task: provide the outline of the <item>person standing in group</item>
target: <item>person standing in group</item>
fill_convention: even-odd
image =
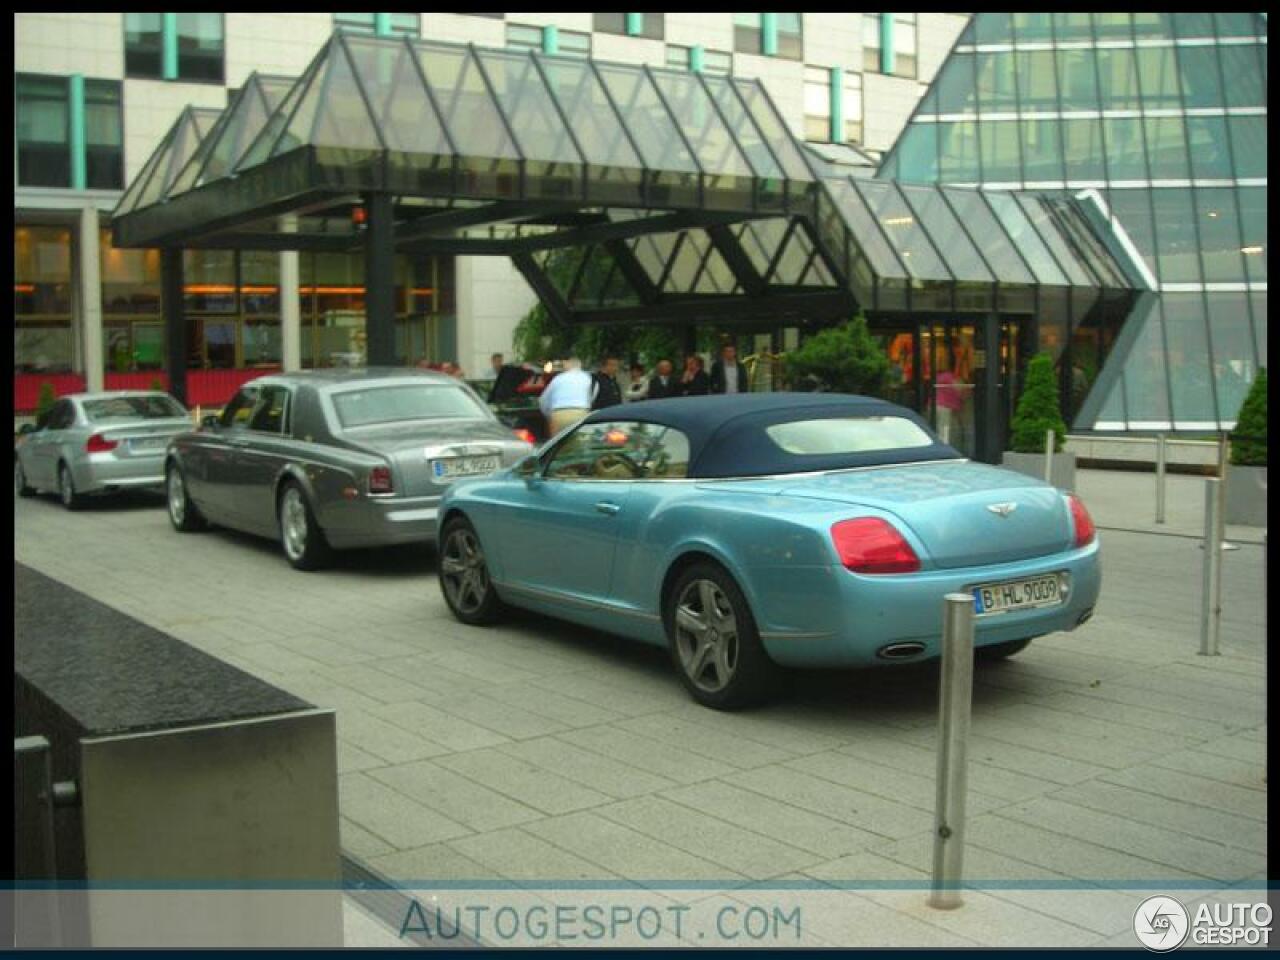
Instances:
[[[738,363],[736,345],[726,343],[721,350],[721,358],[716,360],[712,367],[710,378],[711,393],[720,394],[748,393],[747,374],[745,368]]]
[[[639,363],[633,363],[630,367],[630,380],[626,394],[626,402],[634,402],[644,400],[648,397],[649,381],[644,366]]]
[[[598,372],[594,375],[595,395],[592,406],[593,411],[620,404],[622,400],[622,392],[616,378],[619,367],[619,359],[612,356],[606,356],[603,361]]]
[[[597,389],[592,377],[582,370],[581,361],[575,357],[570,357],[564,363],[564,370],[553,378],[539,398],[539,406],[548,423],[549,434],[553,436],[583,419],[589,414]]]
[[[680,380],[681,396],[698,396],[707,395],[710,391],[710,380],[704,369],[704,362],[701,356],[695,354],[691,354],[686,357],[684,370]]]
[[[680,386],[672,375],[672,362],[667,359],[663,359],[658,362],[654,376],[649,380],[648,399],[658,399],[676,396],[680,396]]]

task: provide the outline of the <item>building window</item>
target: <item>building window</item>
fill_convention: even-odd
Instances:
[[[803,60],[802,22],[800,13],[739,13],[734,15],[734,48],[735,52],[771,55],[786,59]]]
[[[506,46],[514,48],[536,50],[541,50],[543,45],[543,32],[542,28],[517,24],[507,24],[506,29]]]
[[[14,290],[15,322],[14,349],[14,369],[16,373],[54,373],[71,371],[73,362],[71,244],[70,229],[50,226],[20,225],[15,227]]]
[[[776,20],[776,55],[781,58],[795,60],[803,60],[802,18],[799,12],[775,14]]]
[[[367,33],[376,33],[378,13],[333,13],[335,26],[354,32]],[[388,13],[389,27],[391,35],[416,37],[421,37],[420,24],[420,15],[416,13]]]
[[[917,74],[917,34],[915,13],[894,13],[893,18],[893,40],[894,58],[891,73],[895,76],[914,79]]]
[[[759,13],[735,13],[734,18],[734,52],[760,54],[763,46],[761,21],[763,16]]]
[[[224,78],[224,34],[223,13],[180,13],[172,14],[150,13],[127,13],[125,17],[125,73],[130,77],[222,84]],[[171,66],[166,67],[166,48],[173,51],[175,60]]]
[[[163,50],[162,13],[125,13],[125,74],[129,77],[158,78],[162,77]]]
[[[876,13],[863,13],[862,21],[863,71],[878,73],[882,71],[882,55],[881,46],[882,14]]]
[[[84,84],[85,148],[85,186],[90,189],[124,189],[124,180],[121,81],[94,79],[86,79]]]
[[[15,77],[16,97],[16,125],[18,180],[20,186],[69,188],[71,184],[69,97],[68,78],[18,73]]]
[[[557,42],[555,52],[561,55],[585,58],[589,58],[591,54],[591,35],[587,33],[564,30],[558,30],[557,35]]]
[[[917,71],[917,26],[915,13],[864,13],[862,19],[863,71],[915,79]],[[884,48],[884,32],[887,28],[889,32],[891,44],[889,51]]]
[[[631,13],[609,12],[593,14],[593,29],[598,32],[662,40],[664,36],[664,13]]]
[[[176,15],[178,80],[190,82],[222,83],[224,79],[224,38],[223,13],[180,13]]]
[[[831,76],[832,70],[816,67],[806,67],[804,79],[804,136],[806,140],[814,142],[829,142],[831,137],[832,95]]]
[[[861,144],[863,136],[863,82],[861,73],[846,71],[844,75],[843,103],[842,108],[845,129],[844,134],[846,142]]]
[[[702,50],[702,73],[728,76],[732,73],[732,55],[724,51]],[[695,70],[694,57],[694,48],[677,45],[668,45],[666,49],[666,65],[672,69],[690,71]]]
[[[104,230],[100,232],[101,293],[103,317],[103,357],[105,371],[120,373],[162,369],[164,365],[164,329],[161,311],[160,256],[158,249],[121,249],[112,247],[110,231]]]

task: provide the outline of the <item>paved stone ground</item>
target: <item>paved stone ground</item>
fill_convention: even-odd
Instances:
[[[1221,657],[1197,657],[1201,550],[1192,537],[1140,532],[1151,499],[1152,475],[1081,471],[1080,490],[1103,529],[1105,584],[1097,615],[1080,631],[1043,638],[1013,660],[979,669],[975,688],[966,877],[978,887],[962,910],[946,913],[924,907],[934,798],[936,672],[926,668],[791,675],[773,704],[745,715],[718,714],[690,703],[661,652],[532,615],[516,615],[497,629],[471,629],[452,620],[440,597],[430,550],[401,549],[343,555],[334,569],[309,575],[291,571],[274,544],[223,531],[183,536],[171,530],[160,500],[139,496],[70,514],[50,499],[15,501],[15,558],[338,714],[342,838],[345,849],[400,882],[444,884],[477,880],[537,884],[692,884],[707,901],[757,902],[774,892],[742,889],[747,883],[828,885],[841,906],[815,915],[812,943],[1133,945],[1132,907],[1150,891],[1211,898],[1230,885],[1265,884],[1267,818],[1263,553],[1258,530],[1228,530],[1241,549],[1225,555]],[[1169,534],[1194,532],[1201,480],[1170,476]]]

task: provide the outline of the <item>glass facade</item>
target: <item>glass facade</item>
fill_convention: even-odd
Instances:
[[[1137,306],[1112,344],[1083,318],[1067,330],[1040,323],[1056,334],[1041,344],[1055,353],[1074,429],[1215,431],[1233,426],[1243,395],[1265,358],[1267,225],[1266,22],[1259,14],[1073,13],[1069,14],[979,13],[971,21],[879,171],[881,177],[1012,190],[1097,191],[1144,265],[1158,294],[1152,307]]]
[[[19,224],[14,231],[14,373],[58,373],[72,371],[75,357],[72,298],[71,231],[64,227]]]

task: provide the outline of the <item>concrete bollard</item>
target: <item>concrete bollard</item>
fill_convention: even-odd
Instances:
[[[1166,437],[1164,433],[1158,433],[1156,440],[1156,513],[1155,524],[1160,525],[1165,523],[1166,486]]]
[[[962,878],[967,772],[967,749],[971,716],[974,663],[974,599],[969,593],[947,594],[943,601],[943,627],[940,687],[932,887],[929,905],[937,909],[955,909],[962,905],[960,890]]]
[[[1210,477],[1206,482],[1203,568],[1200,655],[1219,655],[1219,642],[1222,552],[1219,490],[1221,481]]]

